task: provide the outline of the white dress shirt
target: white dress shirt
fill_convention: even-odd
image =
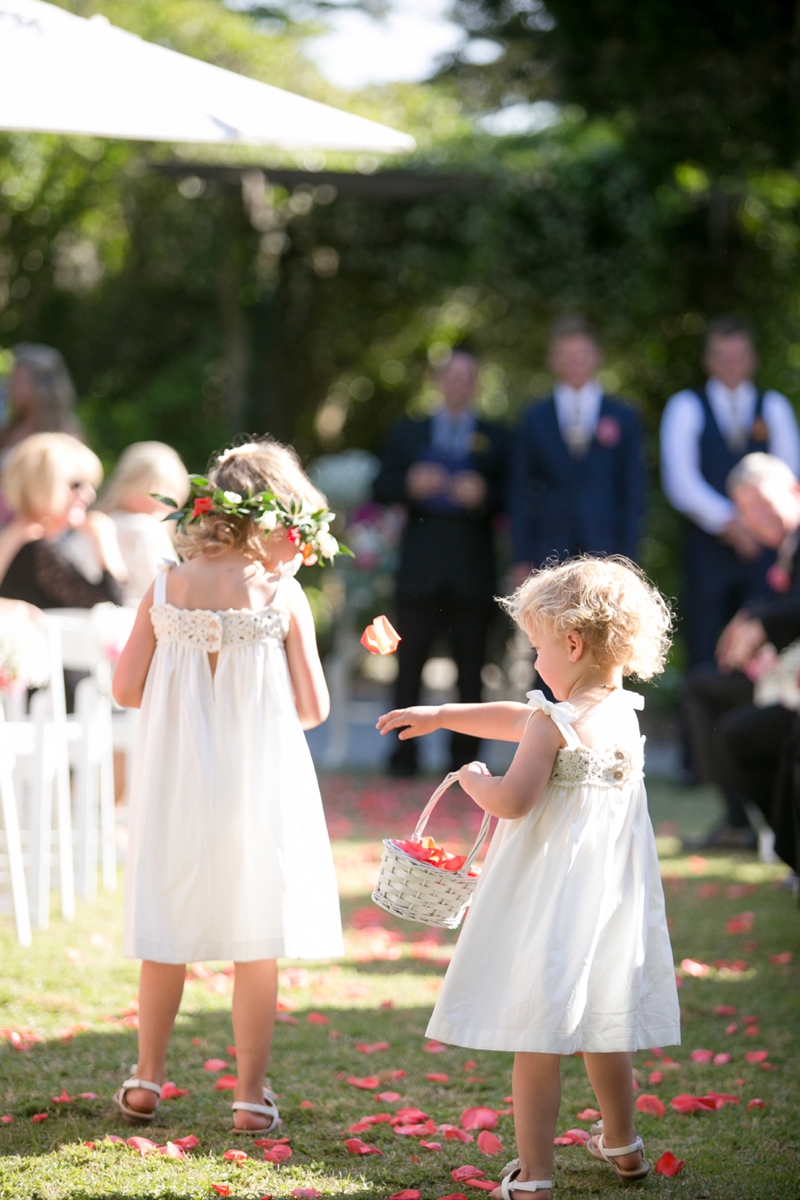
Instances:
[[[662,486],[670,503],[708,533],[718,534],[735,515],[735,507],[729,498],[712,487],[702,475],[700,464],[700,441],[704,424],[703,408],[699,398],[692,390],[684,390],[672,396],[667,403],[662,418],[660,432]],[[709,403],[723,437],[734,445],[738,437],[746,438],[755,418],[757,391],[753,383],[747,380],[731,392],[720,380],[711,378],[705,387]],[[767,390],[764,396],[762,412],[768,432],[767,451],[785,461],[796,475],[800,475],[800,433],[793,409],[788,399],[777,391]]]
[[[570,450],[581,453],[586,450],[594,436],[599,416],[603,392],[597,380],[590,380],[581,389],[575,389],[564,383],[557,383],[554,388],[554,399],[557,418],[562,437]]]

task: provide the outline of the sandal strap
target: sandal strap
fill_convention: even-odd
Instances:
[[[522,1182],[518,1182],[517,1178],[520,1168],[517,1168],[501,1180],[501,1194],[504,1200],[512,1200],[511,1192],[518,1191],[535,1193],[540,1190],[552,1189],[552,1180],[534,1180]]]
[[[246,1111],[261,1115],[270,1116],[274,1115],[274,1106],[270,1106],[245,1102],[233,1102],[231,1107],[233,1111]]]
[[[597,1147],[605,1157],[610,1158],[618,1157],[633,1153],[637,1151],[645,1151],[641,1137],[637,1137],[635,1143],[623,1147],[609,1148],[605,1146],[604,1135],[601,1133],[597,1138]]]
[[[162,1091],[161,1086],[149,1081],[134,1077],[125,1080],[121,1086],[123,1092],[134,1089],[144,1089],[154,1092],[160,1099]]]

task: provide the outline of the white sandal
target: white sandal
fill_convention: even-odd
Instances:
[[[502,1178],[501,1187],[501,1194],[504,1200],[512,1200],[512,1191],[518,1191],[534,1193],[538,1191],[552,1189],[552,1180],[535,1180],[518,1183],[517,1178],[521,1167],[518,1166]]]
[[[586,1144],[587,1150],[592,1157],[611,1166],[620,1181],[625,1182],[638,1182],[647,1177],[650,1171],[650,1166],[644,1156],[644,1146],[641,1138],[637,1137],[635,1142],[627,1146],[611,1148],[605,1146],[603,1133],[601,1129],[590,1138]],[[622,1168],[614,1159],[637,1152],[642,1152],[642,1162],[637,1168]]]
[[[263,1087],[264,1104],[256,1104],[240,1101],[232,1102],[232,1111],[245,1111],[270,1118],[270,1125],[255,1129],[239,1128],[235,1126],[229,1130],[230,1133],[247,1136],[261,1136],[270,1134],[282,1123],[276,1101],[277,1097],[269,1088]]]
[[[153,1122],[158,1104],[152,1111],[140,1110],[133,1108],[127,1104],[126,1099],[127,1092],[134,1089],[143,1089],[151,1091],[157,1095],[157,1103],[161,1098],[162,1088],[155,1083],[135,1077],[131,1077],[123,1082],[120,1088],[113,1098],[113,1102],[119,1109],[125,1120],[132,1124],[148,1124]],[[133,1071],[137,1071],[137,1066],[133,1066]]]

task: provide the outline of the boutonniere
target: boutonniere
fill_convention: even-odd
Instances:
[[[471,452],[477,455],[487,453],[491,447],[491,442],[487,435],[477,430],[472,436],[471,443]]]
[[[606,415],[600,417],[597,423],[595,433],[595,437],[598,443],[605,448],[612,448],[618,445],[621,439],[622,433],[621,427],[618,420],[612,416]]]
[[[769,429],[763,417],[759,415],[754,421],[750,430],[750,437],[752,441],[760,443],[767,443],[769,439]]]

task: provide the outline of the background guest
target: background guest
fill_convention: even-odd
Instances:
[[[554,554],[560,557],[582,554],[620,554],[636,558],[645,498],[645,474],[638,414],[628,405],[607,395],[596,377],[603,355],[596,337],[584,320],[572,318],[558,322],[551,333],[548,364],[557,381],[551,395],[530,405],[523,414],[515,439],[512,510],[512,524],[517,575],[521,578]]]
[[[162,519],[172,510],[152,497],[152,492],[167,496],[182,506],[189,493],[189,481],[186,469],[178,454],[165,443],[153,441],[130,444],[121,455],[103,490],[96,509],[109,515],[114,523],[128,578],[122,588],[125,604],[136,606],[154,579],[160,564],[165,560],[178,561],[170,533],[171,525]]]
[[[33,343],[21,343],[12,348],[13,365],[8,384],[7,394],[10,405],[10,418],[0,433],[0,455],[32,434],[44,432],[63,432],[80,436],[81,428],[75,413],[75,389],[62,355],[54,348]]]
[[[661,467],[663,488],[671,505],[687,518],[684,558],[683,627],[690,666],[714,661],[715,646],[721,631],[739,609],[753,599],[768,593],[767,570],[775,554],[763,548],[747,529],[725,489],[729,473],[746,454],[766,450],[784,460],[796,475],[800,469],[800,435],[790,402],[781,394],[756,388],[752,378],[758,363],[749,326],[738,320],[725,318],[710,323],[705,338],[704,361],[709,377],[704,387],[680,391],[667,402],[661,424]]]
[[[767,643],[780,652],[800,637],[800,483],[783,460],[760,452],[745,456],[729,475],[728,490],[743,530],[759,544],[777,552],[779,558],[773,570],[781,591],[753,600],[730,621],[720,637],[716,650],[718,665],[697,668],[688,677],[685,695],[686,713],[695,759],[704,779],[719,785],[725,804],[725,817],[705,838],[691,844],[696,848],[739,848],[754,845],[756,839],[745,808],[748,802],[757,804],[778,835],[777,850],[788,861],[795,845],[790,785],[789,797],[778,792],[778,779],[798,716],[783,704],[754,705],[751,677],[757,655]]]
[[[404,503],[408,511],[396,581],[396,625],[401,637],[394,705],[399,708],[418,704],[422,671],[438,631],[448,636],[458,669],[458,689],[461,702],[475,702],[481,699],[481,676],[496,587],[495,547],[492,520],[503,509],[508,441],[502,427],[478,417],[473,405],[478,383],[478,363],[467,345],[455,346],[450,359],[434,376],[442,397],[442,406],[433,416],[421,421],[404,417],[388,434],[380,472],[373,486],[374,499],[385,504]],[[412,776],[417,768],[417,749],[414,741],[397,741],[390,760],[390,771],[397,776]],[[451,767],[456,769],[477,756],[478,741],[455,733],[451,739]]]

